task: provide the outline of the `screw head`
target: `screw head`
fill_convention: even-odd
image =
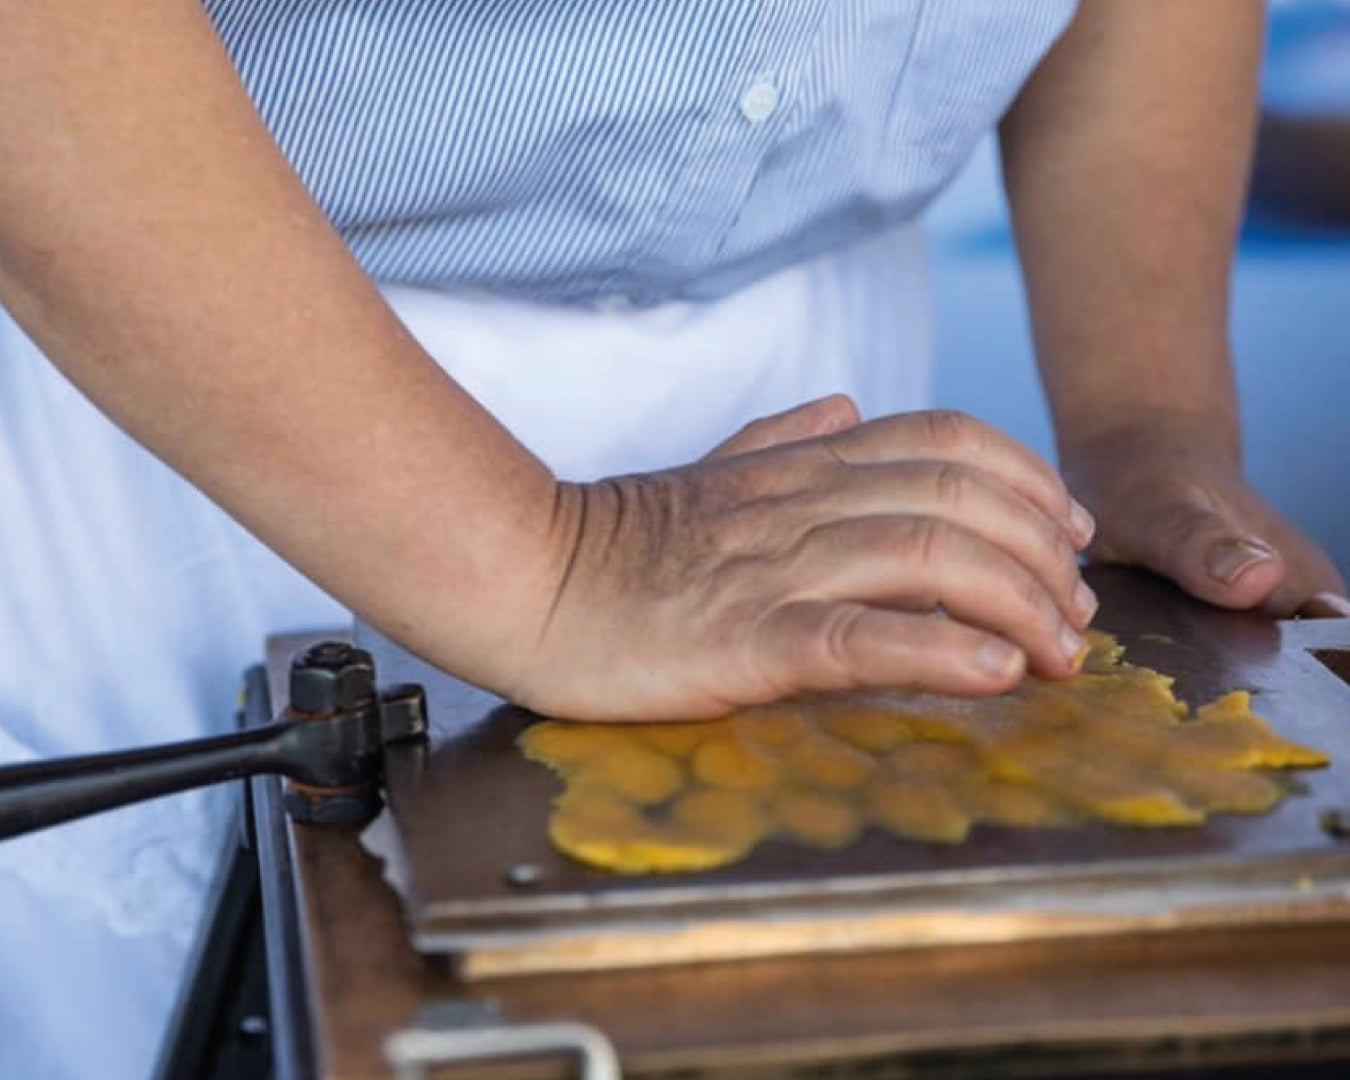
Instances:
[[[373,660],[368,652],[340,642],[323,642],[308,649],[293,660],[290,672],[289,688],[291,707],[301,712],[326,712],[350,710],[367,703],[373,698],[375,683]]]
[[[518,888],[529,887],[539,884],[543,879],[543,870],[537,864],[525,863],[518,863],[509,867],[505,874],[505,879],[508,884]]]

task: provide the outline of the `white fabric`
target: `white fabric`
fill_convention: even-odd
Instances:
[[[195,736],[228,729],[243,668],[260,657],[264,635],[277,630],[342,624],[343,611],[256,543],[192,488],[115,429],[46,362],[12,322],[0,317],[0,761],[17,761]],[[755,416],[838,390],[852,393],[870,415],[916,407],[927,398],[928,308],[920,239],[912,227],[780,273],[724,301],[627,312],[529,308],[515,303],[397,288],[387,294],[416,336],[555,469],[572,478],[679,463],[697,456]],[[0,845],[0,1078],[144,1077],[150,1066],[219,847],[223,794],[196,792],[106,814]]]
[[[52,368],[12,322],[0,316],[0,761],[66,755],[197,736],[229,729],[243,670],[260,657],[264,634],[276,628],[343,625],[344,611],[266,551],[188,485],[119,432]],[[148,1072],[218,857],[225,791],[196,792],[131,807],[0,844],[0,1077],[143,1077]]]
[[[478,399],[561,477],[584,480],[618,472],[659,468],[695,459],[750,419],[834,392],[849,392],[869,417],[921,407],[929,401],[931,333],[926,262],[921,229],[910,225],[777,274],[723,300],[707,304],[680,303],[623,312],[569,307],[525,308],[513,301],[443,295],[409,287],[389,287],[385,294],[415,336]]]

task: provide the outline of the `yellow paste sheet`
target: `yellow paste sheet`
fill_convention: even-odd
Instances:
[[[869,824],[915,840],[957,844],[979,822],[1021,827],[1063,827],[1092,818],[1137,827],[1195,825],[1214,812],[1261,813],[1275,806],[1285,793],[1275,770],[1325,765],[1327,755],[1284,739],[1252,712],[1247,691],[1231,691],[1192,714],[1172,693],[1172,679],[1148,668],[1121,663],[1122,650],[1109,634],[1089,632],[1090,649],[1078,676],[1058,684],[1030,678],[1009,695],[978,701],[899,693],[818,697],[740,711],[718,721],[622,725],[540,721],[521,734],[525,755],[554,769],[566,783],[549,820],[549,835],[558,849],[588,864],[623,873],[699,871],[741,860],[764,837],[779,836],[822,848],[847,846]]]

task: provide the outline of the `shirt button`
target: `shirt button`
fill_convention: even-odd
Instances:
[[[752,123],[758,124],[769,118],[778,106],[778,92],[774,84],[765,77],[757,80],[748,87],[740,98],[740,109],[745,118]]]

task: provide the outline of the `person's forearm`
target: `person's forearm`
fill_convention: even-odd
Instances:
[[[1099,525],[1089,556],[1148,567],[1210,603],[1288,616],[1345,587],[1323,552],[1254,490],[1242,471],[1240,430],[1228,337],[1229,278],[1253,141],[1264,14],[1260,0],[1083,0],[1073,23],[1020,95],[1001,126],[1005,179],[1025,278],[1040,370],[1053,415],[1061,466],[1073,492],[1096,514]]]
[[[1263,20],[1263,6],[1256,0],[1226,2],[1221,12],[1205,0],[1085,0],[1076,19],[1022,93],[1001,126],[1005,180],[1025,276],[1039,362],[1063,455],[1116,427],[1202,420],[1235,457],[1240,449],[1227,334],[1228,276],[1251,148]]]
[[[430,361],[410,338],[329,226],[269,138],[196,0],[70,0],[56,5],[0,0],[0,300],[71,379],[126,430],[176,467],[287,558],[354,608],[464,673],[504,691],[504,660],[533,628],[517,618],[556,582],[569,524],[556,518],[557,486],[548,471]]]

